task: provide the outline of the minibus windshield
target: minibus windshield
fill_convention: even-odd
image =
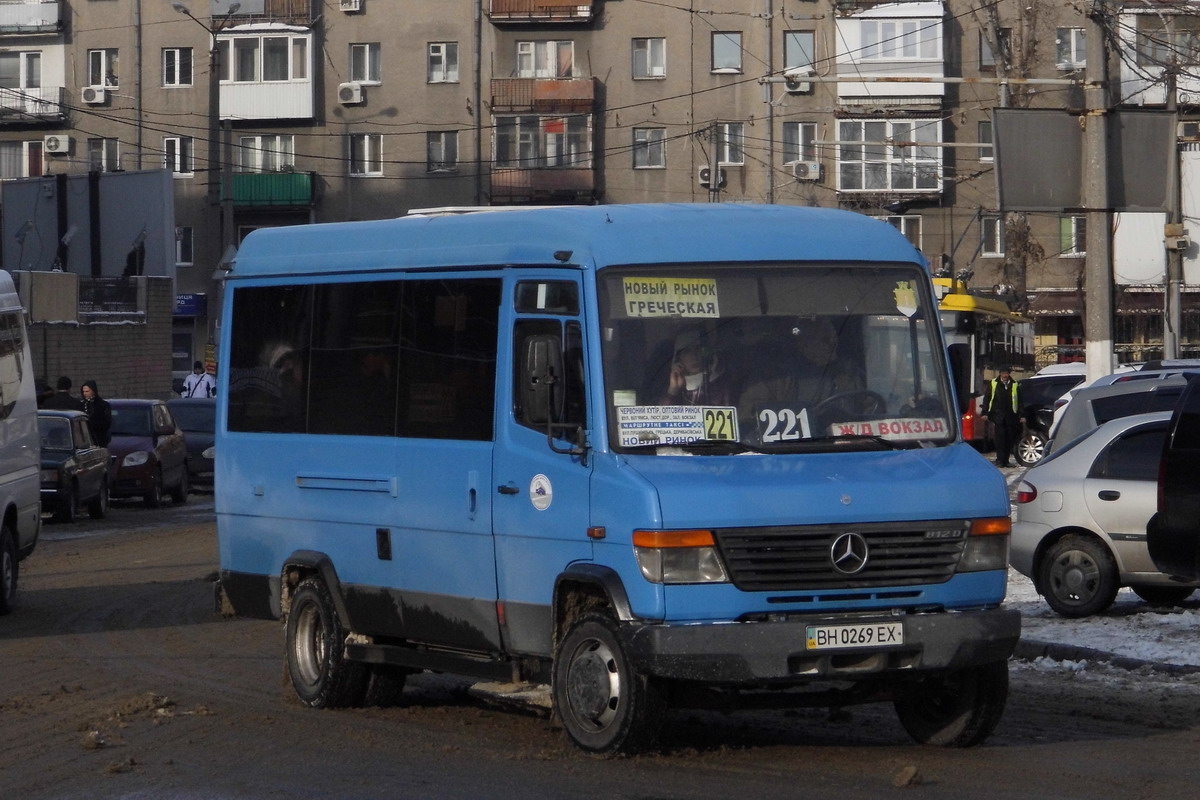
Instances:
[[[956,438],[954,410],[937,330],[938,316],[925,273],[913,265],[689,264],[607,269],[600,274],[600,301],[607,414],[613,449],[651,454],[695,453],[724,454],[889,449],[947,444]]]

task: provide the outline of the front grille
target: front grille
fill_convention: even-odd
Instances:
[[[965,544],[969,523],[962,520],[935,520],[917,522],[715,529],[717,542],[733,583],[743,591],[800,591],[822,589],[847,589],[939,583],[947,581],[953,574]],[[853,576],[835,570],[830,549],[840,535],[852,532],[861,535],[867,544],[868,556],[865,567]]]

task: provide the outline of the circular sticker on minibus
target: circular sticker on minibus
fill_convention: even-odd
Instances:
[[[549,508],[553,500],[553,490],[551,482],[549,478],[543,474],[537,474],[531,479],[529,491],[532,505],[539,511],[543,511]]]

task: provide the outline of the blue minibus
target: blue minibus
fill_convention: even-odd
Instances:
[[[286,620],[286,670],[301,701],[320,708],[395,702],[408,674],[431,670],[490,680],[548,683],[556,715],[571,740],[586,752],[609,754],[652,748],[670,708],[698,706],[836,707],[870,701],[891,701],[906,732],[919,742],[964,747],[983,741],[997,724],[1007,699],[1007,663],[1019,636],[1019,614],[1004,607],[1010,520],[1005,480],[961,436],[954,378],[926,260],[893,226],[849,211],[760,205],[650,204],[419,214],[398,219],[261,229],[247,236],[225,281],[215,470],[221,605],[230,614]]]

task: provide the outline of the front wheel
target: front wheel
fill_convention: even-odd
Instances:
[[[598,754],[632,753],[649,748],[655,743],[666,711],[665,691],[653,679],[635,670],[620,642],[615,621],[606,614],[588,613],[574,621],[559,644],[553,668],[552,684],[554,708],[570,738],[583,750]]]
[[[8,614],[12,609],[17,589],[19,567],[15,542],[10,528],[6,525],[0,527],[0,615]]]
[[[106,517],[108,512],[110,499],[108,483],[106,479],[101,485],[98,493],[89,503],[88,508],[89,514],[92,519],[102,519]]]
[[[299,584],[293,597],[286,628],[287,666],[292,685],[304,705],[317,708],[345,707],[360,704],[365,696],[368,673],[366,664],[347,661],[344,656],[346,634],[327,586],[319,577],[308,577]]]
[[[186,503],[190,489],[189,484],[189,475],[187,469],[186,463],[184,464],[179,482],[171,491],[171,497],[173,504],[178,505]]]
[[[1045,455],[1046,437],[1040,432],[1026,429],[1017,444],[1015,453],[1017,462],[1026,468],[1039,462]]]
[[[1002,716],[1008,693],[1008,668],[1006,660],[968,668],[948,674],[929,677],[903,687],[893,702],[899,721],[912,738],[919,743],[947,747],[970,747],[983,742],[992,732]]]
[[[162,503],[163,490],[161,470],[157,470],[151,480],[151,485],[148,490],[143,496],[143,502],[146,508],[158,508]]]
[[[77,520],[78,514],[78,493],[74,483],[69,483],[60,490],[58,510],[55,516],[55,520],[62,523],[73,523]]]
[[[1114,559],[1104,544],[1091,537],[1073,534],[1063,537],[1048,549],[1038,568],[1038,587],[1053,610],[1065,617],[1084,617],[1103,612],[1111,606],[1119,589],[1119,575]]]

